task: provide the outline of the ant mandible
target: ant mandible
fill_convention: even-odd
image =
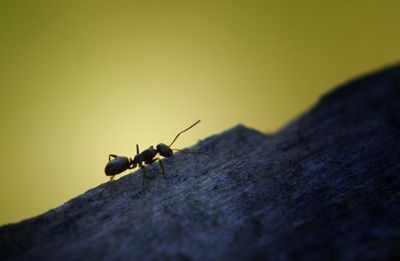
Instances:
[[[178,133],[174,139],[169,146],[163,143],[157,144],[156,149],[152,146],[140,153],[138,144],[136,144],[137,155],[135,156],[133,160],[130,158],[113,154],[109,154],[109,161],[105,168],[105,174],[110,177],[109,183],[114,179],[115,175],[119,174],[128,169],[134,169],[138,165],[143,171],[143,179],[142,183],[144,194],[145,192],[145,186],[146,172],[145,165],[150,165],[158,160],[161,168],[163,177],[166,178],[163,165],[161,161],[160,157],[156,157],[158,154],[165,157],[172,157],[174,150],[183,152],[184,153],[192,153],[205,154],[210,155],[205,152],[190,151],[190,152],[177,149],[171,149],[171,147],[179,136],[181,134],[186,131],[190,129],[200,122],[199,120],[186,129]]]

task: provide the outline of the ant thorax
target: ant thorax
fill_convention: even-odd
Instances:
[[[157,154],[158,153],[157,150],[155,150],[153,146],[150,146],[149,148],[145,150],[141,153],[139,154],[142,154],[145,159],[152,158],[154,158]]]
[[[142,154],[137,154],[134,158],[132,162],[132,164],[136,166],[138,164],[140,165],[142,161],[143,163],[144,159],[144,158]]]
[[[139,154],[136,155],[134,161],[135,162],[139,163],[143,162],[147,164],[149,164],[153,162],[154,161],[153,159],[157,154],[158,153],[157,150],[156,151],[152,145],[151,147],[150,147]]]

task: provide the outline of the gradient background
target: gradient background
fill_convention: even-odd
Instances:
[[[338,85],[360,75],[400,61],[400,1],[138,1],[36,1],[0,0],[0,27],[1,145],[0,224],[15,222],[44,212],[108,180],[103,171],[109,153],[134,156],[136,142],[143,149],[161,142],[169,143],[178,132],[201,118],[201,123],[180,137],[174,146],[182,148],[241,123],[264,132],[275,132],[315,103],[321,95]]]

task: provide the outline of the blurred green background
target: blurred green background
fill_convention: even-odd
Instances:
[[[136,142],[143,149],[160,142],[169,143],[178,132],[200,119],[201,123],[181,136],[175,144],[176,148],[182,148],[241,123],[264,132],[275,132],[315,103],[322,94],[342,83],[366,73],[400,61],[400,1],[157,1],[35,1],[1,0],[0,4],[1,168],[0,203],[0,224],[15,222],[40,214],[108,180],[104,173],[108,153],[134,156]]]

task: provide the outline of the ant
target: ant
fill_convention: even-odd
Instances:
[[[163,177],[166,178],[163,165],[161,161],[160,157],[155,157],[158,155],[166,157],[171,157],[174,155],[173,151],[180,151],[184,153],[210,154],[204,152],[190,151],[190,152],[177,149],[171,149],[171,147],[179,136],[181,134],[186,131],[190,129],[200,122],[200,120],[194,123],[194,124],[182,131],[178,133],[174,139],[169,146],[163,143],[157,144],[156,149],[152,146],[140,153],[139,150],[139,146],[137,143],[136,146],[137,154],[134,159],[126,157],[113,154],[109,154],[109,161],[105,168],[105,175],[110,176],[110,180],[102,192],[103,192],[109,183],[114,179],[115,175],[119,174],[128,169],[133,169],[138,165],[143,171],[143,179],[142,183],[144,194],[145,192],[145,184],[146,174],[145,165],[150,165],[158,160],[161,168]]]

